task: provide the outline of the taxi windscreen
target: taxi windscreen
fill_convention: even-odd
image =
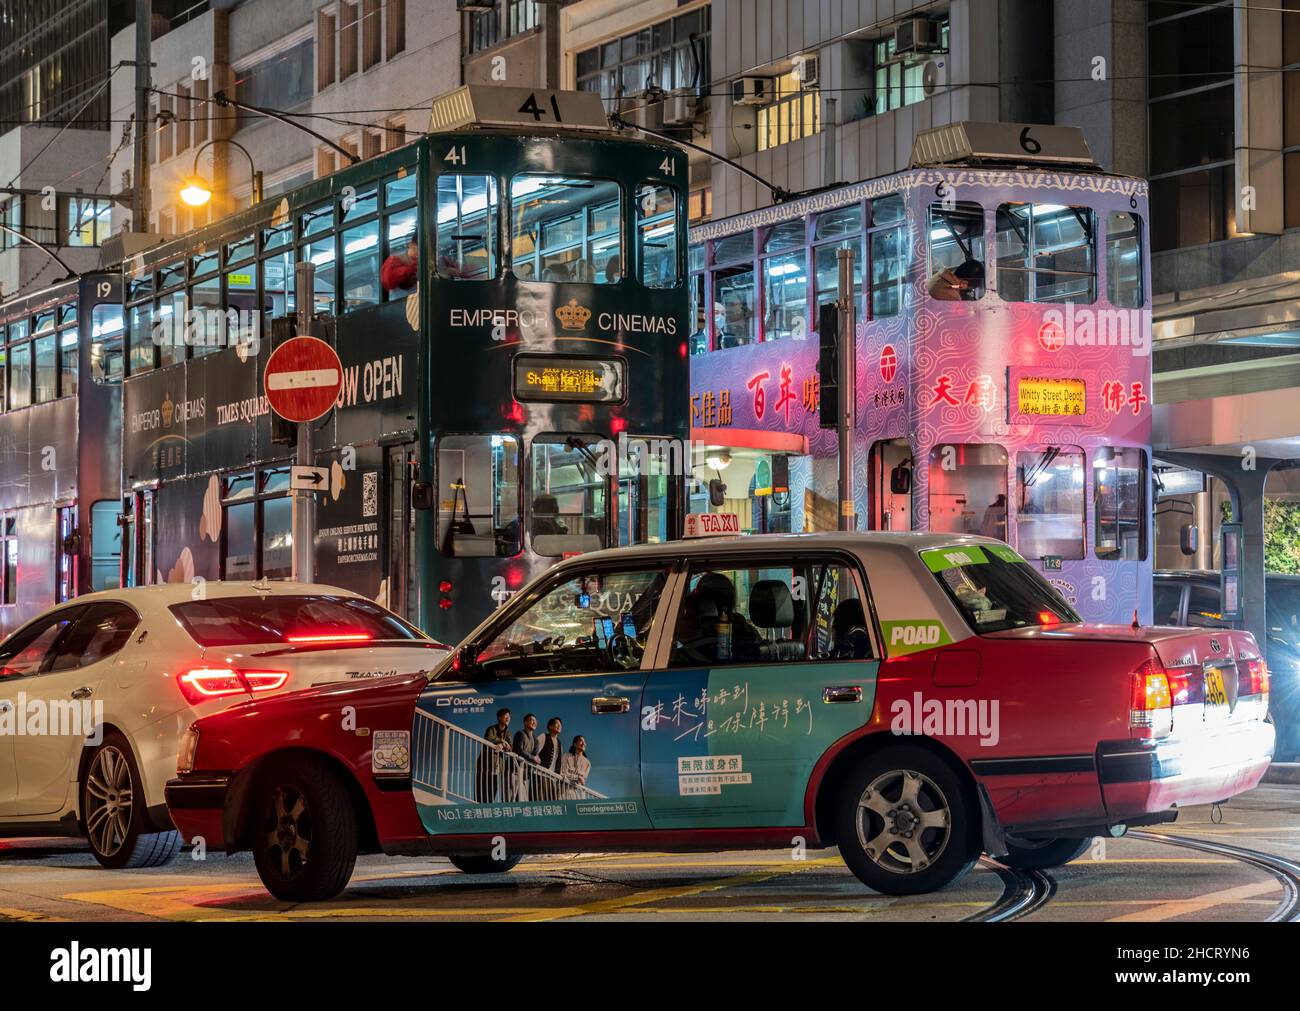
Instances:
[[[367,641],[425,639],[424,635],[394,614],[372,602],[361,598],[290,595],[264,596],[248,595],[193,601],[172,605],[170,609],[193,639],[201,646],[214,647],[277,643],[292,645],[332,645],[363,644]]]
[[[1065,623],[1077,623],[1083,620],[1044,578],[1012,549],[1004,545],[985,544],[933,549],[921,552],[922,558],[961,611],[974,631],[984,633],[1030,626],[1047,626]]]

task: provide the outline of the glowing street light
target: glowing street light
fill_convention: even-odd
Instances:
[[[251,203],[255,205],[262,201],[263,174],[256,169],[251,155],[243,145],[229,138],[215,138],[207,141],[195,151],[193,173],[186,180],[178,195],[185,204],[192,207],[203,207],[211,201],[213,194],[211,185],[199,174],[199,157],[203,151],[217,143],[227,143],[241,151],[248,160],[250,170],[251,194]]]
[[[179,196],[184,203],[192,207],[201,207],[205,205],[211,200],[212,194],[211,187],[203,180],[197,176],[186,179],[186,184],[179,192]]]

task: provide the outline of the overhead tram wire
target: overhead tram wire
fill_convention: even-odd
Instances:
[[[124,64],[119,62],[112,70],[77,113],[68,119],[58,132],[37,151],[26,163],[22,165],[9,181],[8,186],[11,186],[54,144],[111,83],[113,77]]]

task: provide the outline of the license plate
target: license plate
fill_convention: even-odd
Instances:
[[[1228,705],[1228,697],[1225,689],[1222,672],[1216,669],[1205,671],[1205,697],[1207,709],[1226,709]]]

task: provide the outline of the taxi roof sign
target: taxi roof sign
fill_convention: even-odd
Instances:
[[[739,535],[741,532],[738,513],[688,513],[685,517],[684,537],[691,538]]]
[[[449,132],[476,127],[555,130],[564,129],[610,131],[611,127],[600,94],[587,91],[561,91],[500,86],[466,85],[433,99],[429,133]]]

